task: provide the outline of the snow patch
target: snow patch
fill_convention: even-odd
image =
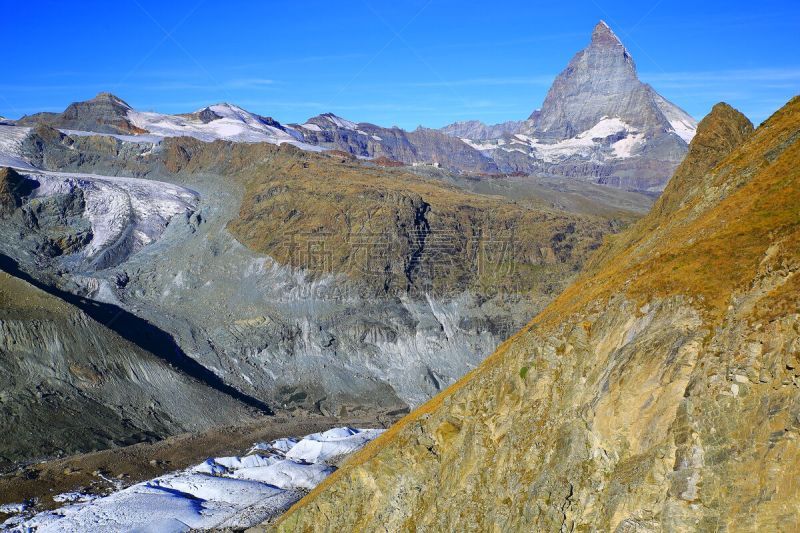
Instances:
[[[207,108],[221,118],[205,123],[199,119],[185,116],[169,115],[151,112],[128,111],[128,119],[136,126],[157,136],[169,137],[190,136],[205,142],[220,140],[249,143],[266,142],[272,144],[290,143],[305,150],[320,151],[320,148],[300,141],[295,135],[269,122],[262,117],[230,104],[216,104]]]
[[[569,139],[551,143],[543,142],[536,138],[523,134],[516,134],[506,140],[509,142],[499,143],[501,141],[467,142],[472,146],[480,150],[499,149],[510,152],[515,151],[526,153],[530,156],[549,163],[558,163],[574,157],[590,159],[602,159],[606,157],[626,158],[631,157],[634,149],[644,140],[644,136],[618,117],[603,117],[599,122],[589,129],[580,133]],[[609,151],[608,137],[623,135],[622,139],[611,144]]]
[[[384,431],[379,429],[336,428],[325,432],[309,435],[301,439],[285,438],[266,443],[256,443],[248,455],[241,457],[217,457],[185,470],[169,474],[128,487],[101,498],[85,502],[81,493],[66,493],[56,497],[59,502],[75,502],[56,510],[40,513],[26,519],[10,518],[0,527],[29,532],[82,532],[141,531],[182,532],[191,529],[248,528],[282,513],[307,492],[337,469],[325,461],[340,458],[359,449]],[[0,507],[0,512],[11,514],[25,512],[21,505]]]
[[[353,122],[329,113],[324,115],[323,114],[324,118],[339,128],[353,130],[358,130],[357,124]]]
[[[0,166],[4,166],[27,170],[31,170],[35,169],[27,159],[22,154],[22,142],[31,130],[29,127],[22,127],[7,125],[0,125]]]

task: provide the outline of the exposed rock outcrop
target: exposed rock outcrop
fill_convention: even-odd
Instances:
[[[477,369],[401,421],[288,512],[277,528],[283,531],[388,530],[592,530],[638,531],[754,529],[795,530],[799,525],[797,467],[800,462],[800,372],[800,142],[800,98],[796,97],[752,134],[742,117],[719,105],[705,122],[708,129],[689,153],[703,176],[679,175],[667,188],[686,191],[680,203],[672,201],[611,242],[585,275]],[[715,143],[703,147],[703,137]],[[687,186],[686,179],[703,186]]]
[[[120,134],[137,134],[146,133],[146,131],[134,125],[128,117],[128,113],[132,108],[125,102],[111,93],[100,92],[94,99],[83,102],[76,102],[69,105],[63,113],[55,113],[45,112],[23,117],[15,123],[20,126],[33,126],[40,122],[56,128],[103,133]]]
[[[35,188],[37,184],[34,182],[25,178],[12,168],[4,167],[0,167],[0,217],[9,215],[17,208],[22,205],[23,198],[30,194]]]

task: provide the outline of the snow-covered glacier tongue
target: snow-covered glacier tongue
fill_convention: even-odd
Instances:
[[[243,529],[277,517],[334,471],[343,459],[380,435],[384,430],[341,427],[299,438],[284,438],[269,442],[257,443],[242,456],[210,458],[192,467],[136,484],[101,498],[79,493],[56,495],[56,501],[73,502],[58,509],[26,517],[22,513],[0,525],[0,529],[16,532],[76,532],[156,531],[165,533],[226,528]]]
[[[86,245],[74,254],[64,258],[65,263],[93,270],[105,268],[122,263],[131,255],[145,246],[158,240],[171,220],[178,215],[189,216],[195,209],[199,199],[198,193],[180,186],[153,180],[80,173],[31,170],[21,174],[38,185],[30,199],[34,202],[41,202],[56,198],[68,198],[74,202],[75,197],[82,208],[82,215],[89,223],[90,231]]]

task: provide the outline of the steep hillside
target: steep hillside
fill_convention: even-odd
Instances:
[[[800,307],[800,141],[800,98],[796,97],[749,136],[741,118],[721,105],[701,124],[699,138],[723,140],[713,149],[692,146],[707,153],[696,177],[689,172],[670,182],[667,191],[688,191],[681,202],[670,201],[608,247],[590,271],[469,375],[401,421],[298,504],[283,519],[278,528],[285,531],[356,530],[608,530],[626,531],[750,529],[793,530],[799,526],[797,467],[800,462]]]
[[[252,419],[255,413],[244,404],[181,372],[171,365],[123,338],[70,304],[0,270],[0,434],[0,468],[5,468],[14,462],[94,450],[152,440],[187,431],[197,431],[211,426],[236,423]]]
[[[528,293],[534,298],[555,292],[614,226],[602,217],[572,214],[548,208],[528,208],[500,198],[472,194],[399,170],[392,171],[323,158],[286,147],[273,153],[256,167],[243,173],[246,186],[239,217],[228,226],[236,237],[253,249],[267,254],[282,263],[308,269],[316,273],[344,273],[383,295],[413,292],[419,295],[451,296],[469,290],[489,297],[501,292]]]

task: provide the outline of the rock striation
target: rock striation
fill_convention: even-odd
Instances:
[[[240,423],[252,419],[255,414],[247,405],[183,373],[167,362],[120,336],[73,305],[5,272],[0,270],[0,430],[3,436],[0,446],[0,468],[7,468],[16,462],[33,460],[155,440],[181,432],[202,430],[210,426]]]

